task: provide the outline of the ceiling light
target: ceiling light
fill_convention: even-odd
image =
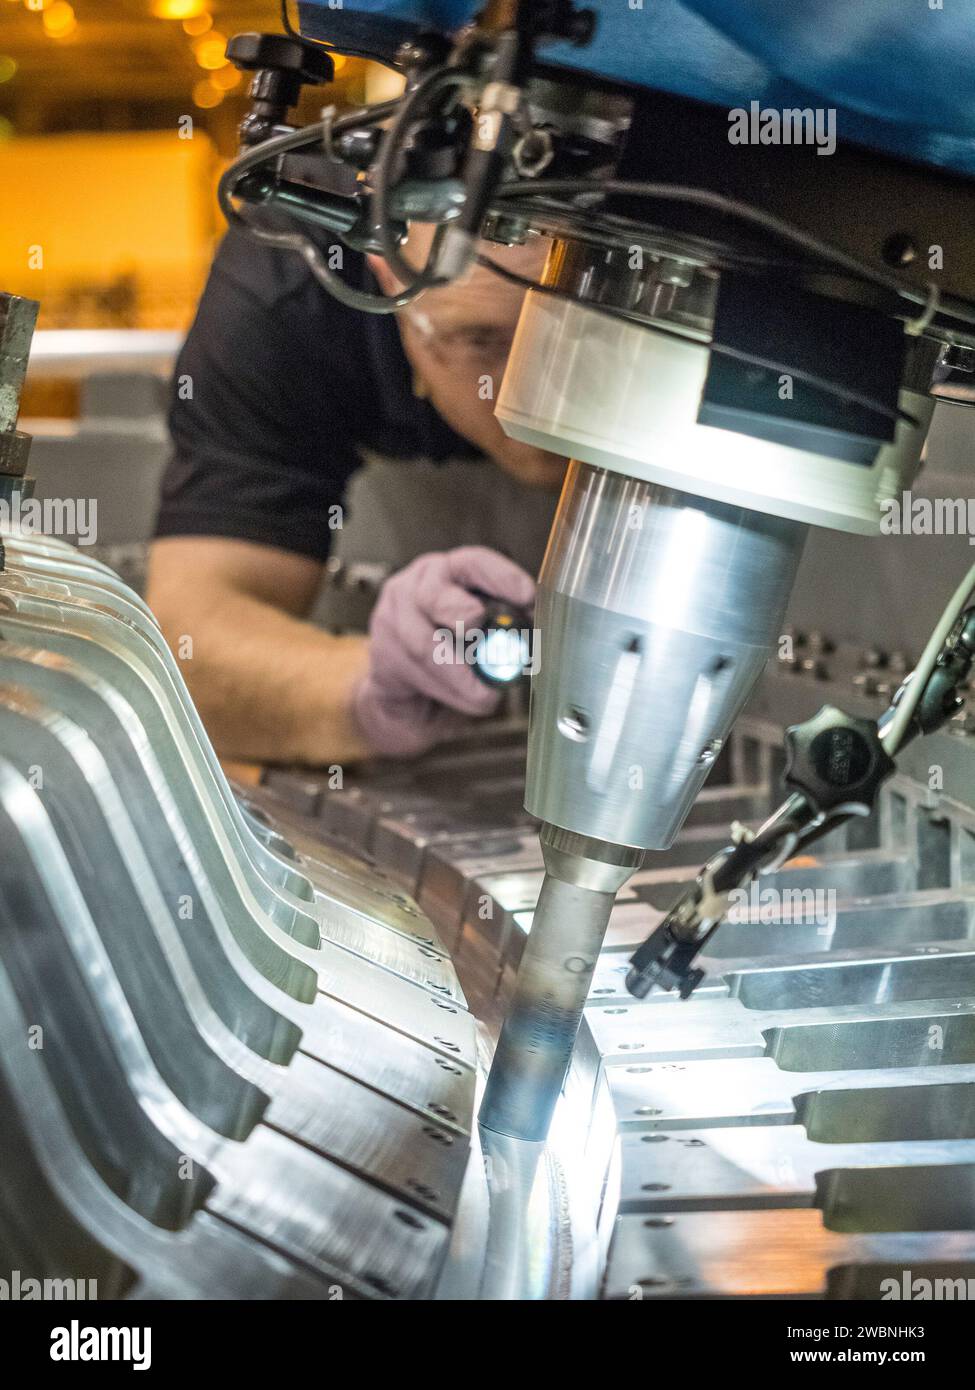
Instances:
[[[173,20],[188,20],[202,15],[207,11],[208,0],[153,0],[151,8],[154,16],[164,19]]]
[[[213,85],[210,80],[205,78],[197,82],[193,89],[193,99],[195,104],[202,109],[211,109],[217,106],[222,102],[224,94]]]
[[[45,8],[42,19],[44,29],[48,36],[55,39],[67,37],[77,28],[77,21],[73,7],[65,0],[56,0],[53,4]]]
[[[197,63],[203,68],[209,70],[215,70],[227,65],[226,49],[227,41],[225,36],[214,31],[199,39],[193,45],[193,50]]]
[[[206,33],[213,25],[212,15],[205,11],[197,15],[189,17],[183,20],[182,27],[187,34],[193,37],[197,37]]]
[[[242,73],[228,63],[223,68],[213,71],[207,80],[222,92],[226,92],[235,88],[241,83]]]

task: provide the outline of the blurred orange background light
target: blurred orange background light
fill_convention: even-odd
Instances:
[[[207,11],[207,0],[153,0],[152,12],[156,17],[171,20],[187,20],[201,15]]]

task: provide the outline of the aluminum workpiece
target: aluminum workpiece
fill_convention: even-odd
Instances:
[[[680,830],[667,849],[643,851],[535,821],[522,808],[525,729],[491,721],[412,766],[364,765],[336,789],[312,772],[277,770],[246,792],[227,783],[151,614],[109,571],[62,544],[7,535],[0,585],[0,995],[3,1192],[0,1208],[0,1260],[26,1277],[94,1279],[101,1297],[460,1298],[879,1297],[892,1277],[975,1278],[975,741],[965,716],[905,751],[872,820],[850,822],[809,855],[759,876],[708,945],[705,981],[689,1003],[661,993],[637,1002],[624,989],[628,958],[735,822],[755,825],[779,798],[782,729],[829,701],[878,715],[899,665],[844,641],[795,638],[810,660],[781,659],[760,681]],[[514,1039],[521,1085],[476,1110],[503,1015],[518,1034],[520,987],[551,1002],[545,1036]],[[551,1127],[535,1101],[557,1096]],[[767,541],[790,567],[789,538]]]

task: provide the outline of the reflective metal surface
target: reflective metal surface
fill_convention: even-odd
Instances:
[[[538,669],[533,678],[526,806],[542,821],[617,844],[664,849],[671,843],[776,641],[806,534],[804,525],[689,496],[588,465],[572,463],[540,577],[536,616],[540,647]]]
[[[907,1268],[946,1278],[975,1276],[975,1224],[969,1196],[975,1161],[972,941],[975,937],[975,743],[959,724],[908,752],[873,821],[835,833],[816,856],[763,875],[753,896],[733,906],[707,957],[708,979],[689,1004],[663,994],[637,1003],[622,986],[628,958],[705,856],[725,841],[730,820],[757,821],[771,804],[781,730],[832,698],[855,706],[859,653],[841,648],[830,658],[830,679],[783,670],[766,677],[733,735],[728,781],[707,786],[671,849],[652,854],[620,891],[594,973],[581,1033],[547,1147],[482,1133],[487,1155],[502,1153],[461,1215],[477,1227],[486,1275],[479,1292],[491,1297],[880,1297],[881,1281]],[[390,841],[380,866],[415,888],[453,951],[472,1006],[494,1029],[509,1000],[543,881],[542,852],[533,833],[499,830],[472,838],[458,815],[455,835],[423,836],[428,814],[448,821],[455,792],[443,792],[439,811],[417,816],[413,859]],[[573,1220],[578,1232],[580,1204],[594,1224],[595,1280],[560,1285],[552,1270],[564,1256],[566,1214],[578,1194]],[[377,774],[373,822],[360,802],[360,833],[376,851],[379,830],[417,790]],[[320,813],[334,824],[341,816],[343,794],[318,787]],[[930,767],[943,769],[945,794],[930,791]],[[454,1251],[446,1269],[460,1281],[463,1259]],[[476,795],[479,774],[473,772],[462,795]]]
[[[622,986],[628,957],[735,819],[754,823],[772,803],[781,728],[828,699],[847,698],[858,657],[842,649],[831,658],[829,681],[778,671],[762,682],[733,735],[724,780],[707,785],[670,849],[649,855],[618,892],[588,985],[568,1011],[583,1009],[582,1025],[546,1144],[476,1128],[475,1109],[549,868],[565,875],[580,859],[543,846],[518,801],[524,731],[490,725],[411,767],[362,766],[337,789],[315,773],[278,771],[244,794],[228,785],[152,617],[115,577],[58,543],[11,537],[0,585],[0,885],[0,1264],[34,1276],[95,1279],[100,1297],[465,1298],[880,1297],[881,1281],[908,1269],[947,1279],[975,1277],[975,741],[959,724],[907,752],[873,822],[836,833],[817,856],[764,874],[710,943],[707,980],[689,1004],[661,994],[637,1003]],[[514,1129],[527,1130],[559,1078],[525,1081]],[[552,940],[557,961],[586,919],[574,903]],[[930,767],[943,769],[943,790],[931,791]]]
[[[643,853],[576,835],[546,824],[539,834],[546,867],[534,913],[532,929],[521,957],[517,980],[496,1049],[479,1117],[482,1128],[523,1140],[544,1141],[572,1056],[582,1014],[617,892],[641,862]]]
[[[116,578],[58,548],[8,539],[8,568],[0,580],[0,805],[5,851],[0,877],[0,1028],[4,1029],[5,1155],[0,1217],[0,1254],[29,1277],[85,1271],[104,1297],[425,1297],[436,1287],[464,1177],[473,1103],[473,1029],[459,986],[432,928],[406,894],[388,893],[339,853],[331,866],[326,845],[308,877],[288,836],[241,807],[224,779],[152,617]],[[26,1230],[16,1199],[29,1193],[46,1214]]]

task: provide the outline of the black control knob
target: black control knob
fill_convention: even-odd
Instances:
[[[827,812],[838,807],[858,806],[871,810],[879,786],[894,770],[894,764],[881,743],[876,722],[851,716],[827,704],[811,719],[800,725],[788,727],[785,734],[786,766],[783,781],[791,788],[802,792],[820,812]]]
[[[304,85],[320,85],[331,81],[334,76],[334,63],[325,49],[282,34],[248,32],[237,35],[228,42],[226,53],[228,59],[240,70],[254,74],[250,90],[251,108],[241,125],[240,136],[242,144],[253,144],[272,135],[276,127],[285,120],[289,109],[297,103]]]

